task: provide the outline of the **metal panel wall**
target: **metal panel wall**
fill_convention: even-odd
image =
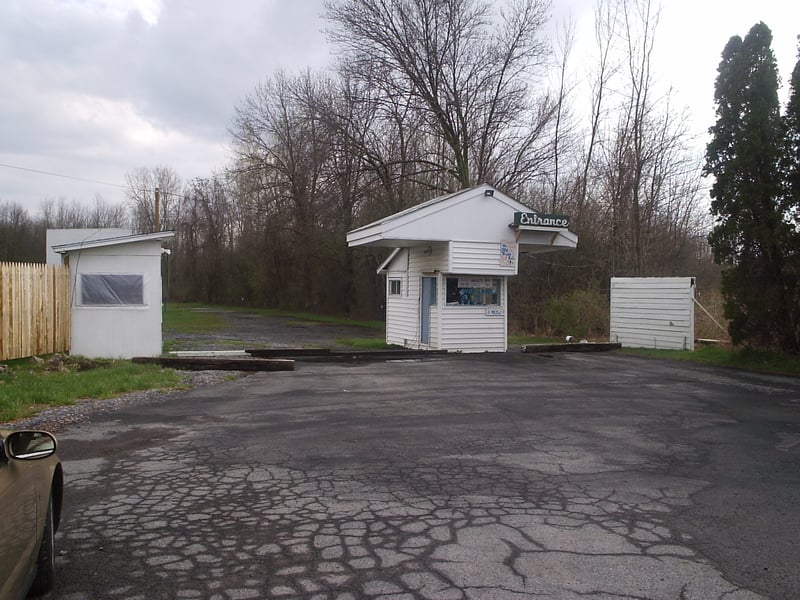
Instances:
[[[620,343],[625,347],[694,350],[694,277],[644,278],[623,278],[617,277],[611,279],[610,318],[610,341]]]

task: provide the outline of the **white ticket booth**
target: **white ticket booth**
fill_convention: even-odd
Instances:
[[[436,198],[349,232],[347,238],[348,246],[378,246],[395,248],[377,271],[386,275],[386,342],[408,348],[473,352],[503,352],[507,350],[507,277],[518,275],[519,252],[533,253],[576,248],[578,236],[569,230],[569,218],[564,215],[552,215],[536,212],[486,184]]]

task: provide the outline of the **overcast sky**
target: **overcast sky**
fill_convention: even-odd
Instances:
[[[308,67],[323,69],[331,60],[322,31],[322,0],[0,0],[0,200],[18,203],[35,213],[45,199],[65,198],[91,202],[98,194],[108,201],[122,202],[126,172],[139,167],[170,166],[185,180],[219,171],[228,161],[229,129],[235,107],[258,83],[281,67],[290,72]],[[679,104],[690,107],[692,128],[701,135],[713,122],[713,85],[720,54],[730,35],[745,35],[751,26],[762,19],[772,30],[781,77],[787,80],[795,63],[800,20],[800,3],[788,0],[663,0],[661,25],[657,33],[658,62],[656,68],[661,85],[674,87]],[[578,79],[591,43],[593,0],[554,0],[554,24],[570,15],[577,25],[578,44],[573,54]],[[47,175],[53,173],[89,181]]]

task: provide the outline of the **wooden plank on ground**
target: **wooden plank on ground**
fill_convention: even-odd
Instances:
[[[413,359],[447,355],[448,350],[419,350],[397,349],[371,350],[336,350],[324,349],[324,351],[306,352],[307,349],[247,349],[247,353],[255,357],[280,356],[306,362],[360,362],[394,360]]]
[[[239,371],[294,371],[294,360],[278,359],[232,358],[185,357],[134,357],[131,362],[143,364],[155,364],[165,367],[183,370],[216,370]]]
[[[331,353],[330,348],[263,348],[259,349],[246,349],[245,352],[253,356],[261,358],[275,358],[291,356],[301,357],[308,356],[323,356]]]

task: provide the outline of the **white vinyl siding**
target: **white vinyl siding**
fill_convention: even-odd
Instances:
[[[450,263],[445,270],[451,273],[456,273],[480,275],[517,275],[518,255],[516,244],[510,241],[505,243],[510,255],[505,255],[506,261],[501,261],[503,242],[476,242],[454,241],[450,243]]]
[[[485,306],[445,306],[442,311],[443,322],[440,342],[442,346],[450,350],[466,352],[503,352],[507,350],[505,314],[493,316],[487,316]]]
[[[496,306],[482,306],[446,305],[446,288],[448,257],[448,244],[440,244],[402,249],[385,268],[388,279],[401,279],[401,295],[387,295],[386,342],[414,349],[445,349],[464,352],[503,352],[507,350],[507,319],[506,310],[507,278],[500,277],[500,304]],[[429,344],[421,344],[420,316],[421,304],[421,284],[422,276],[437,276],[437,303],[430,308]],[[487,273],[468,273],[467,275],[483,276]]]
[[[445,271],[447,267],[448,248],[447,244],[435,244],[430,246],[416,247],[410,249],[410,254],[409,269],[411,273],[431,273],[435,271]]]
[[[418,285],[413,282],[407,270],[407,266],[409,262],[409,249],[403,249],[397,255],[389,266],[387,276],[391,280],[399,279],[401,283],[401,295],[387,295],[387,302],[386,343],[402,346],[418,338]]]
[[[440,313],[438,304],[430,307],[431,316],[430,314],[430,321],[429,344],[425,347],[428,349],[439,349],[441,346],[438,341],[440,336],[439,327],[439,317]]]
[[[419,325],[418,320],[419,303],[417,299],[412,299],[402,296],[393,296],[389,298],[387,305],[387,315],[391,315],[391,318],[387,318],[386,329],[386,342],[389,344],[394,344],[402,346],[415,342],[418,338],[418,333]]]
[[[447,261],[447,244],[435,244],[430,246],[421,246],[401,250],[388,266],[387,275],[388,279],[401,279],[401,294],[387,296],[387,309],[386,342],[411,348],[420,348],[420,323],[421,277],[423,273],[432,273],[445,268]],[[435,346],[436,332],[438,323],[436,306],[432,306],[431,312],[430,345],[425,347]]]
[[[447,305],[441,302],[441,325],[439,339],[439,347],[454,351],[459,351],[467,353],[476,352],[505,352],[507,348],[507,279],[502,277],[500,289],[501,304],[495,307],[485,306]],[[440,301],[444,293],[443,289],[440,293]]]
[[[694,279],[689,277],[672,277],[668,278],[611,278],[610,318],[610,341],[620,343],[625,347],[657,348],[664,349],[694,349]]]

